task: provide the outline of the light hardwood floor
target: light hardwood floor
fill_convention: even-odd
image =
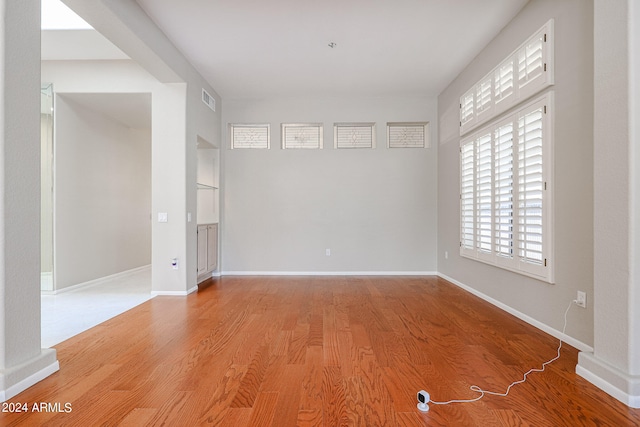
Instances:
[[[559,360],[548,366],[546,372],[530,374],[527,383],[515,386],[507,397],[487,396],[479,402],[434,406],[426,414],[416,410],[416,391],[426,389],[435,401],[477,396],[468,387],[473,384],[501,392],[526,371],[555,356],[557,340],[437,277],[224,277],[188,297],[158,297],[56,346],[62,370],[8,401],[12,404],[27,403],[28,413],[0,413],[0,425],[7,426],[115,426],[169,425],[174,426],[222,425],[229,426],[616,426],[640,425],[640,410],[631,410],[573,373],[578,352],[565,344]],[[33,412],[33,404],[48,403],[50,412]]]

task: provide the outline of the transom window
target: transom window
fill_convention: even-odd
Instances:
[[[390,148],[424,148],[429,146],[429,126],[428,122],[389,122],[387,125],[387,146]]]
[[[229,124],[229,129],[230,147],[233,149],[270,149],[270,124]]]
[[[550,20],[528,39],[460,97],[460,135],[464,135],[504,113],[509,109],[525,101],[554,83],[553,31],[554,21]]]
[[[298,123],[294,124],[281,124],[282,134],[282,149],[294,149],[298,148],[307,149],[319,149],[323,148],[323,123]]]
[[[375,148],[375,123],[334,123],[334,147],[339,149],[362,148]]]

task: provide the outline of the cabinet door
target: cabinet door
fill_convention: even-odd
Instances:
[[[218,252],[217,247],[218,249],[218,228],[217,224],[213,224],[208,226],[207,231],[207,239],[208,243],[207,250],[207,267],[206,271],[211,272],[215,270],[217,266]]]
[[[205,224],[205,226],[198,226],[197,231],[197,271],[199,275],[207,271],[207,266],[208,232],[208,228]]]

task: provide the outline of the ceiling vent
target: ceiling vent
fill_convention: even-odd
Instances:
[[[211,110],[215,112],[216,110],[216,103],[215,98],[214,98],[204,89],[202,89],[202,100]]]

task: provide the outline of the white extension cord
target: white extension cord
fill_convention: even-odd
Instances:
[[[515,381],[509,385],[504,393],[489,391],[483,389],[476,385],[471,385],[470,390],[481,394],[473,399],[457,399],[446,401],[435,401],[431,400],[429,393],[423,390],[423,391],[418,392],[418,401],[417,408],[421,411],[426,413],[429,409],[428,403],[431,403],[437,405],[446,405],[454,403],[468,403],[478,401],[488,394],[497,396],[506,397],[509,393],[512,387],[518,384],[524,383],[527,379],[528,375],[534,372],[543,372],[547,365],[555,361],[560,358],[560,353],[563,342],[561,338],[557,351],[557,355],[553,358],[543,363],[541,368],[533,368],[526,372],[521,380]],[[564,336],[567,324],[567,315],[572,305],[578,301],[572,299],[564,314],[564,323],[562,331],[562,336]]]

